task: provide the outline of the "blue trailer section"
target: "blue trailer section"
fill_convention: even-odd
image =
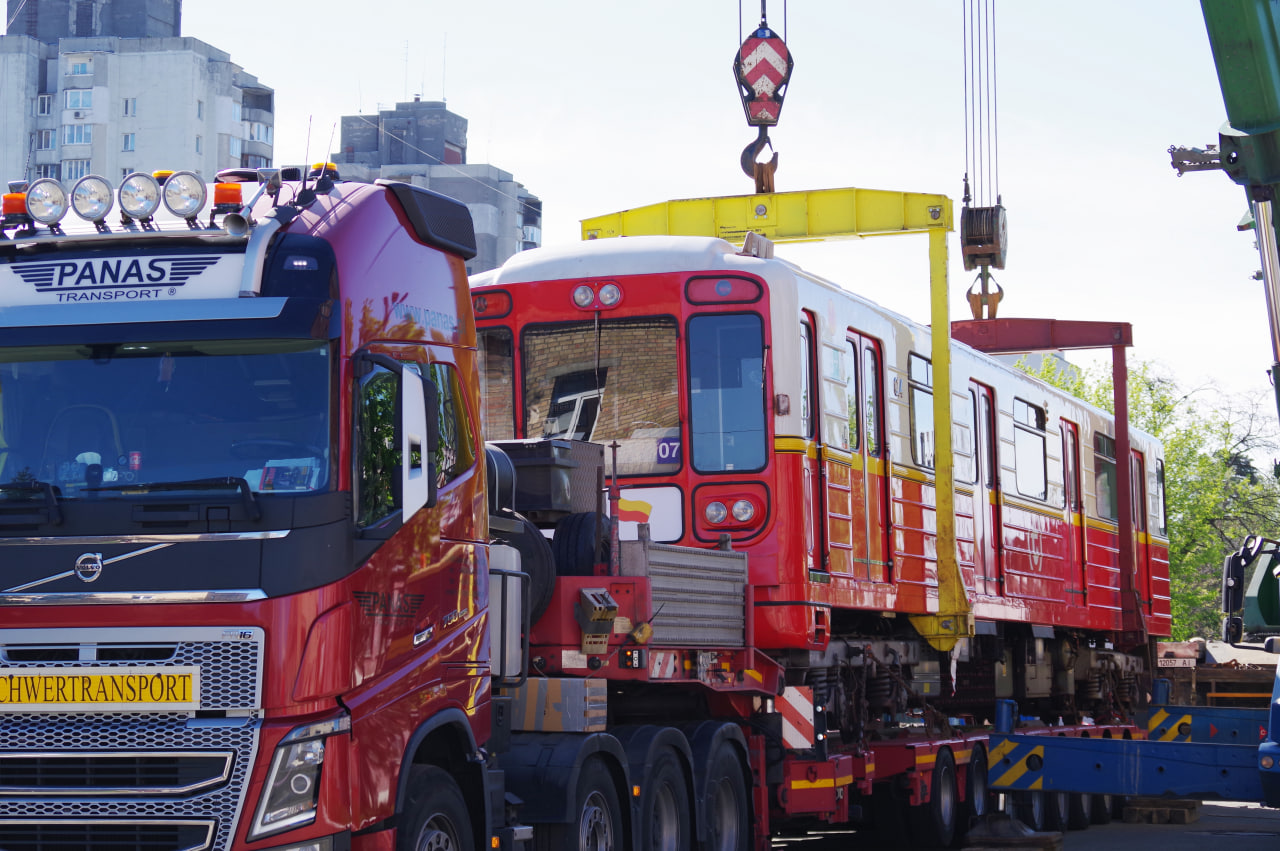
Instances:
[[[1059,736],[1050,727],[1031,734],[1014,734],[1012,720],[1017,717],[1016,703],[1004,700],[997,714],[997,730],[989,738],[991,787],[996,790],[1094,793],[1124,796],[1193,798],[1256,802],[1280,808],[1280,743],[1275,736],[1280,729],[1280,680],[1278,676],[1269,709],[1234,709],[1214,707],[1153,706],[1146,721],[1147,740]]]

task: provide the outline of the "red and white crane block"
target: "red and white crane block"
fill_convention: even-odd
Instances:
[[[782,717],[782,736],[785,747],[789,749],[802,750],[813,747],[815,740],[814,705],[813,692],[810,687],[786,687],[781,696],[775,698],[775,708]]]
[[[774,126],[778,123],[784,94],[783,90],[790,76],[793,61],[783,40],[767,28],[763,27],[744,41],[741,47],[735,64],[738,79],[744,90],[743,100],[749,126]],[[745,90],[750,90],[753,94],[749,97]]]

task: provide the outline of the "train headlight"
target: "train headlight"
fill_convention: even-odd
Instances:
[[[151,218],[160,206],[161,200],[160,184],[150,175],[138,171],[127,176],[122,183],[117,194],[122,211],[133,219],[144,220]]]
[[[49,226],[56,224],[64,217],[69,208],[67,193],[59,181],[49,178],[41,178],[32,183],[26,194],[26,203],[28,212],[36,221]]]
[[[732,515],[738,522],[745,523],[749,522],[754,518],[755,512],[755,508],[751,501],[744,499],[740,499],[735,501],[732,507]]]
[[[588,308],[595,302],[595,292],[589,285],[580,285],[574,289],[572,296],[575,305],[581,308]]]
[[[344,715],[332,720],[298,727],[289,732],[277,746],[249,834],[251,840],[312,823],[316,818],[327,737],[350,730],[350,717]]]
[[[80,179],[75,185],[71,194],[72,209],[82,218],[91,222],[101,222],[110,211],[114,203],[114,195],[110,185],[102,176],[90,175]]]
[[[1269,755],[1265,755],[1260,758],[1260,766],[1265,770],[1270,770],[1275,766],[1275,761],[1273,757]]]
[[[164,204],[174,215],[187,220],[199,214],[205,203],[207,196],[207,190],[203,181],[195,173],[188,171],[174,172],[164,183],[163,192]]]
[[[708,504],[704,510],[704,516],[707,521],[712,524],[719,524],[724,522],[728,516],[728,511],[722,502],[715,501]]]
[[[612,307],[618,304],[621,298],[621,291],[617,284],[610,283],[604,285],[599,291],[599,301],[605,307]]]

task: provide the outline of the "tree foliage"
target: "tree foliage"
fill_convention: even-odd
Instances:
[[[1269,410],[1271,395],[1255,398],[1226,398],[1207,388],[1186,392],[1149,362],[1130,363],[1128,399],[1131,426],[1160,439],[1164,448],[1173,625],[1173,637],[1181,641],[1193,636],[1216,637],[1220,631],[1219,589],[1223,557],[1249,534],[1280,538],[1280,487],[1270,470],[1259,472],[1253,458],[1268,457],[1275,451],[1275,412]],[[1020,360],[1019,368],[1100,408],[1113,412],[1113,385],[1110,369],[1079,370],[1047,357],[1037,369]]]

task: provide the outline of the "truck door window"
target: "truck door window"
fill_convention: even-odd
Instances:
[[[471,468],[475,461],[474,444],[474,431],[469,420],[458,374],[451,365],[435,363],[429,365],[426,370],[427,377],[436,385],[439,414],[439,438],[435,452],[435,467],[437,474],[437,484],[441,489]]]
[[[397,432],[399,389],[399,377],[381,365],[374,365],[369,373],[360,380],[356,436],[357,444],[358,486],[357,525],[363,527],[376,524],[398,510],[400,505],[400,451]]]

